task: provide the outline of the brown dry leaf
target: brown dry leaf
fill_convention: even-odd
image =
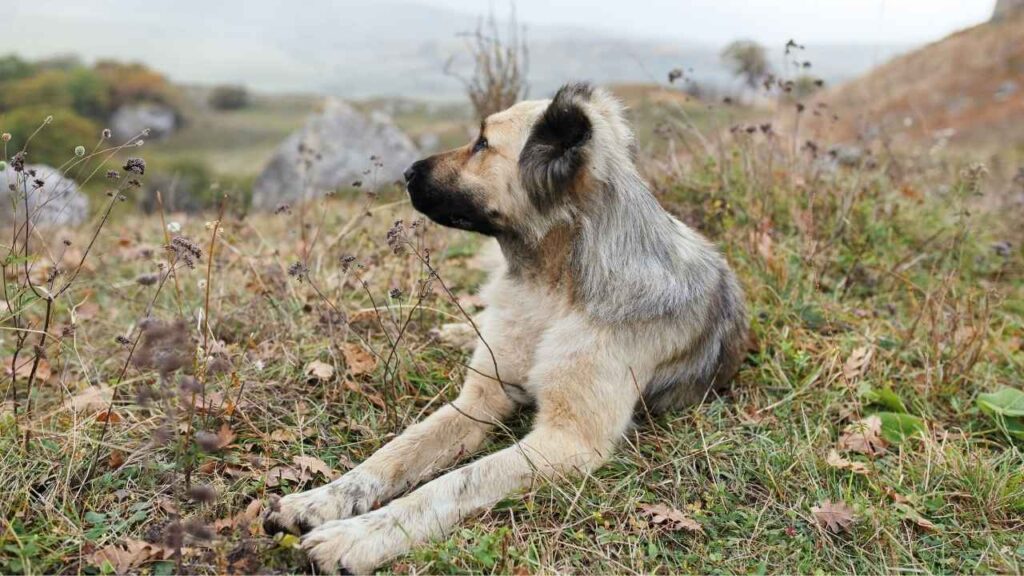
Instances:
[[[333,366],[324,362],[318,360],[314,360],[308,364],[304,372],[309,377],[322,381],[326,381],[332,378],[335,371]]]
[[[381,396],[371,391],[367,388],[358,383],[351,380],[345,380],[343,384],[348,390],[361,395],[368,399],[372,403],[379,408],[384,409],[385,407],[385,402]]]
[[[315,474],[319,473],[329,480],[333,479],[337,474],[334,470],[329,467],[324,461],[312,456],[294,456],[293,463],[298,466],[305,473]]]
[[[872,456],[882,455],[886,450],[888,443],[881,435],[881,419],[877,416],[873,415],[847,426],[838,441],[838,450],[853,451]]]
[[[257,498],[251,501],[247,506],[245,510],[231,517],[215,520],[212,526],[215,532],[220,532],[226,529],[233,529],[240,525],[253,523],[260,515],[263,504],[261,500]]]
[[[834,533],[838,533],[841,531],[849,532],[852,525],[856,520],[854,510],[842,502],[835,503],[829,500],[824,500],[817,506],[812,507],[811,510],[819,526]]]
[[[108,466],[112,469],[116,469],[120,467],[125,462],[124,454],[118,450],[113,450],[108,459]]]
[[[355,376],[372,373],[377,365],[377,359],[360,345],[355,343],[346,342],[341,345],[341,349],[348,371]]]
[[[869,346],[863,346],[854,350],[847,359],[843,368],[843,373],[844,377],[848,382],[852,382],[866,371],[869,365],[873,355],[873,349]]]
[[[296,434],[292,431],[285,429],[276,429],[270,433],[270,440],[277,442],[294,442],[297,438]]]
[[[296,483],[302,483],[307,481],[312,478],[308,473],[290,466],[282,465],[267,470],[265,483],[266,487],[271,488],[281,485],[283,481],[287,480]]]
[[[663,504],[640,504],[639,509],[642,514],[648,517],[651,523],[657,525],[664,525],[675,531],[683,530],[703,534],[703,528],[697,521],[691,518],[681,511]]]
[[[86,302],[75,307],[75,311],[74,318],[77,320],[86,320],[95,318],[100,311],[98,304],[91,302]]]
[[[23,355],[19,357],[18,364],[13,372],[18,379],[27,379],[31,374],[34,361],[31,355]],[[50,366],[48,362],[45,358],[41,358],[37,367],[35,376],[36,380],[40,382],[48,380],[52,374]],[[8,376],[11,375],[11,359],[6,359],[4,363],[5,367],[4,371]]]
[[[831,449],[826,458],[826,462],[828,465],[838,469],[845,469],[858,474],[869,474],[870,469],[865,463],[850,460],[840,456],[837,450]]]
[[[218,430],[217,435],[218,442],[217,443],[217,448],[221,449],[228,446],[236,439],[236,435],[229,425],[225,421]]]
[[[113,389],[106,386],[91,386],[80,392],[70,399],[69,405],[73,410],[81,412],[94,412],[106,409],[109,404],[113,394]]]
[[[100,412],[96,416],[96,420],[99,422],[108,422],[112,424],[120,423],[123,419],[117,412],[105,410]]]
[[[121,544],[115,544],[109,545],[95,552],[87,558],[89,563],[101,567],[108,562],[117,574],[126,574],[147,563],[160,560],[170,556],[170,552],[161,546],[140,540],[128,540]]]

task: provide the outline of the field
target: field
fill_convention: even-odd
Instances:
[[[884,154],[847,167],[768,129],[712,132],[754,114],[717,108],[669,135],[652,128],[664,113],[637,105],[647,175],[662,205],[717,242],[737,272],[749,299],[752,333],[748,355],[731,392],[679,413],[640,421],[612,461],[590,477],[571,477],[508,499],[450,535],[383,568],[398,573],[1021,572],[1024,567],[1024,460],[1018,391],[1024,366],[1024,256],[1002,190],[981,165]],[[438,341],[433,330],[476,310],[474,291],[485,278],[475,259],[482,240],[420,221],[399,190],[333,195],[283,213],[235,216],[237,199],[228,198],[221,213],[135,215],[129,206],[109,197],[114,216],[77,230],[33,236],[28,249],[4,233],[6,305],[0,309],[5,394],[0,429],[0,571],[4,573],[282,573],[304,568],[294,537],[264,535],[257,517],[270,496],[319,485],[357,464],[403,428],[455,397],[467,352]],[[154,154],[203,157],[229,175],[252,177],[251,167],[301,116],[285,109],[271,122],[257,110],[195,122]],[[503,447],[528,430],[531,415],[525,410],[484,449]],[[128,172],[111,185],[130,194]],[[123,165],[122,153],[99,172]],[[666,152],[694,150],[684,161]],[[243,132],[251,147],[232,144]]]

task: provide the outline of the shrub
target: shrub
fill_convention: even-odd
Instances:
[[[737,40],[725,47],[721,53],[722,60],[732,71],[734,75],[742,79],[749,88],[756,89],[762,78],[771,72],[764,47],[755,41],[747,40]]]
[[[470,77],[463,77],[453,71],[453,59],[445,64],[445,73],[457,77],[463,84],[477,117],[481,119],[509,107],[526,96],[528,89],[526,80],[528,61],[528,49],[513,11],[510,16],[507,33],[502,36],[493,12],[486,21],[479,22],[474,32],[467,35],[467,49],[473,61],[473,71]]]
[[[0,132],[11,133],[12,139],[7,145],[7,151],[11,153],[23,149],[26,141],[43,123],[48,116],[52,116],[52,122],[38,131],[32,139],[28,149],[28,162],[59,166],[72,157],[77,146],[82,145],[88,148],[99,139],[100,129],[95,123],[78,115],[70,108],[56,108],[45,105],[18,108],[0,117]]]
[[[214,88],[211,93],[208,100],[210,106],[217,110],[235,110],[247,107],[250,103],[248,90],[243,86],[239,85],[222,85]]]
[[[67,72],[56,70],[48,70],[29,77],[8,83],[0,93],[0,102],[3,110],[11,110],[16,108],[46,104],[54,107],[65,108],[72,108],[73,98],[67,89],[68,77]]]
[[[13,54],[0,57],[0,84],[13,80],[25,78],[33,74],[35,70],[33,65]]]
[[[176,95],[174,89],[164,76],[141,64],[128,64],[107,60],[96,63],[95,71],[106,83],[110,88],[110,107],[115,110],[125,104],[143,102],[152,102],[175,107]]]

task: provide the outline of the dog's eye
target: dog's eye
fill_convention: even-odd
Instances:
[[[489,144],[486,138],[481,135],[474,144],[472,149],[472,153],[475,154],[487,148]]]

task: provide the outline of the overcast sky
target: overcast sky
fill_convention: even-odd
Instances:
[[[791,37],[803,43],[917,43],[940,39],[948,33],[988,20],[996,0],[516,0],[516,9],[522,22],[569,25],[606,30],[620,35],[722,44],[740,36],[771,44],[785,41]],[[491,4],[500,15],[508,10],[509,0],[419,0],[423,3],[477,14]]]

